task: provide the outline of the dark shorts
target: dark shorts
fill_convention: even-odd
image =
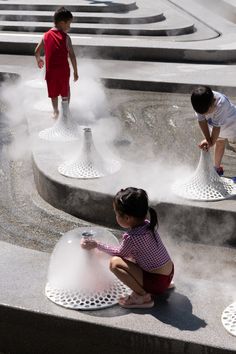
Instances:
[[[152,273],[145,271],[143,271],[143,287],[146,292],[153,294],[153,295],[162,293],[166,290],[167,290],[173,278],[174,272],[174,264],[172,270],[169,275],[165,275]]]

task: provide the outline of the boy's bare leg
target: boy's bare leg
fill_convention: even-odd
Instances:
[[[70,89],[67,97],[62,97],[63,102],[64,101],[68,101],[69,104],[70,102]]]
[[[226,139],[218,138],[215,145],[215,158],[214,156],[215,163],[215,167],[218,168],[220,167],[222,159],[224,154],[225,148]]]
[[[58,105],[58,97],[54,97],[56,98],[51,98],[51,100],[53,108],[53,115],[52,115],[54,119],[57,119],[59,114]]]

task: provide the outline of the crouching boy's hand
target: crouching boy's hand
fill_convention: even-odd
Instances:
[[[198,146],[200,147],[198,148],[208,151],[212,145],[211,143],[210,143],[205,139],[201,141]]]

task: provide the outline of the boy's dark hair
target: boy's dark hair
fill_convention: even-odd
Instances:
[[[64,7],[59,7],[61,8],[58,8],[54,14],[54,23],[56,24],[62,21],[65,22],[66,22],[73,19],[73,16],[71,12]]]
[[[204,114],[208,111],[214,100],[214,96],[213,92],[210,87],[206,86],[199,86],[193,90],[191,97],[191,102],[194,109],[197,113]]]
[[[156,211],[152,208],[148,206],[148,196],[146,192],[142,189],[138,189],[133,187],[129,187],[125,189],[121,189],[114,198],[114,203],[116,211],[121,215],[125,214],[131,216],[142,219],[145,218],[149,210],[150,216],[150,228],[153,232],[158,225],[158,221]]]

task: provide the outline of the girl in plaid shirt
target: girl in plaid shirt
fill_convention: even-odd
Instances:
[[[117,247],[106,245],[94,240],[89,240],[83,239],[81,245],[83,248],[90,249],[96,248],[111,255],[110,266],[110,270],[125,284],[133,290],[130,296],[123,297],[119,300],[119,304],[123,307],[128,308],[149,308],[154,306],[154,302],[152,296],[163,292],[170,287],[174,272],[174,265],[157,231],[158,223],[157,215],[154,209],[148,206],[148,198],[147,194],[144,190],[131,187],[121,190],[117,193],[114,199],[113,205],[117,221],[120,226],[128,230],[123,235],[121,244]],[[150,221],[145,219],[149,211],[150,217]]]

